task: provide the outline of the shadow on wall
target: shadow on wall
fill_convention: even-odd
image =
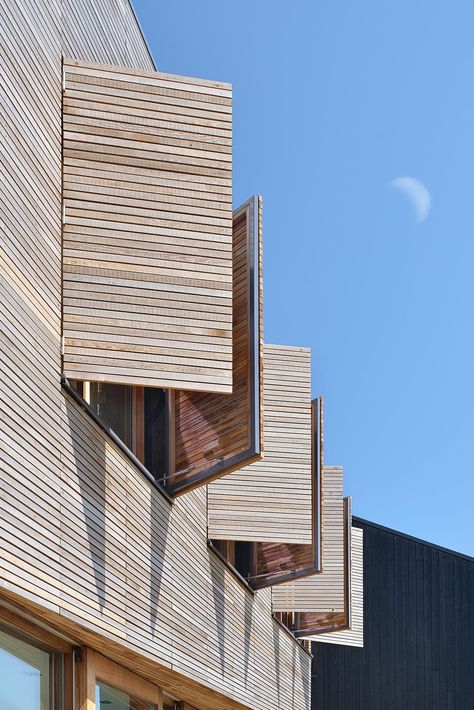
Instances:
[[[144,477],[77,403],[65,395],[65,412],[71,447],[66,446],[66,455],[63,465],[63,485],[71,487],[77,479],[82,511],[81,519],[74,520],[68,512],[70,505],[66,506],[62,518],[62,525],[69,542],[71,574],[81,575],[81,588],[99,607],[101,613],[105,612],[108,606],[114,606],[114,612],[130,618],[129,609],[133,608],[137,624],[147,626],[146,631],[154,635],[159,616],[160,598],[171,507],[158,490]],[[148,614],[137,618],[136,610],[148,608]]]
[[[224,676],[225,672],[226,630],[225,632],[226,614],[225,591],[225,576],[226,572],[223,562],[217,558],[215,554],[210,550],[208,550],[208,559],[211,576],[211,580],[214,610],[213,619],[215,623],[219,653],[221,674]],[[231,648],[231,657],[234,651]]]

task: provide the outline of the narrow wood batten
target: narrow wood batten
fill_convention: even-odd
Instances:
[[[263,321],[262,305],[263,301],[262,268],[262,197],[256,196],[251,198],[233,213],[233,330],[233,393],[229,395],[203,393],[184,390],[177,391],[173,396],[174,418],[174,467],[166,482],[168,490],[173,496],[181,494],[259,459],[263,448],[261,419],[262,415],[262,344]]]
[[[312,640],[320,642],[341,645],[356,647],[364,647],[364,590],[363,567],[363,530],[360,528],[352,527],[351,540],[351,553],[352,557],[351,562],[351,615],[350,628],[337,631],[338,630],[319,634],[313,637],[307,636],[308,640]]]
[[[69,60],[64,62],[63,117],[63,368],[66,378],[210,392],[232,393],[232,94],[230,84]]]
[[[321,541],[323,520],[322,501],[322,472],[324,457],[324,407],[323,397],[312,400],[312,541],[311,545],[301,545],[282,543],[259,542],[255,543],[255,576],[250,578],[249,582],[255,590],[301,578],[321,571]]]
[[[312,473],[311,440],[312,436],[311,393],[311,354],[308,348],[268,345],[263,347],[263,429],[264,451],[261,459],[229,474],[208,486],[208,527],[210,539],[231,540],[250,542],[284,542],[311,546],[313,540]]]

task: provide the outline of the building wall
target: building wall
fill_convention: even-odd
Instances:
[[[474,560],[353,517],[353,525],[364,530],[364,648],[356,648],[320,643],[313,643],[312,708],[319,710],[464,710],[473,709],[474,687]]]
[[[2,5],[0,14],[2,38],[1,67],[6,89],[6,127],[1,139],[6,158],[5,178],[1,186],[3,214],[0,275],[1,367],[1,458],[0,587],[2,594],[23,603],[76,638],[143,669],[199,708],[304,708],[309,706],[309,655],[272,619],[269,591],[250,594],[207,548],[205,490],[188,493],[171,506],[61,389],[61,53],[80,59],[153,70],[153,64],[126,0],[16,0]]]

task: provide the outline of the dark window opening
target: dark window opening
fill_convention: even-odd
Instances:
[[[235,569],[245,580],[249,580],[255,573],[255,543],[242,541],[211,540],[212,544],[219,552]]]
[[[115,434],[155,478],[158,482],[165,483],[167,472],[167,450],[169,426],[167,416],[167,393],[164,389],[108,383],[71,381],[70,385],[80,394],[101,422]]]

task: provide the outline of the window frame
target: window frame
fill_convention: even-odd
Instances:
[[[127,694],[136,696],[148,703],[155,706],[154,710],[163,710],[163,691],[159,686],[129,670],[88,647],[81,647],[76,655],[76,706],[78,710],[97,710],[95,700],[97,682],[101,682]]]

